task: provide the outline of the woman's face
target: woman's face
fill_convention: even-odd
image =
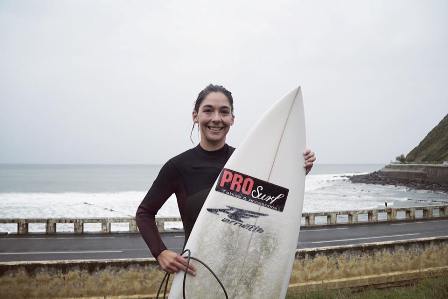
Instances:
[[[222,92],[211,92],[204,99],[199,107],[198,112],[194,111],[193,114],[193,121],[197,122],[199,126],[201,137],[201,144],[203,141],[206,145],[210,145],[212,146],[224,144],[226,136],[230,128],[234,121],[234,118],[228,98]]]

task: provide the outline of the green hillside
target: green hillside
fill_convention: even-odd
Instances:
[[[406,162],[439,162],[448,161],[448,113],[437,126],[433,128],[425,138],[421,141],[419,145],[412,150],[406,157]]]

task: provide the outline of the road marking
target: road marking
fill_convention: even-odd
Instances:
[[[414,223],[419,223],[417,224],[426,223],[443,222],[447,222],[448,220],[448,219],[444,219],[446,220],[431,220],[425,221],[413,222]]]
[[[6,252],[0,253],[0,255],[29,255],[48,254],[75,254],[94,253],[121,253],[124,251],[111,250],[109,251],[59,251],[39,252]]]
[[[148,252],[149,250],[150,249],[143,248],[137,249],[139,248],[133,248],[129,249],[118,249],[122,251],[122,252],[127,251],[137,251]]]
[[[448,220],[431,220],[429,221],[420,221],[414,222],[398,223],[390,224],[388,225],[395,226],[405,225],[412,224],[423,224],[439,222],[447,222]]]
[[[90,237],[82,238],[85,236],[80,236],[76,237],[7,237],[3,239],[8,240],[55,240],[55,239],[59,240],[66,239],[64,240],[69,240],[74,239],[79,240],[80,238],[85,240],[86,239],[114,239],[117,237]]]
[[[405,236],[410,236],[419,235],[422,233],[411,233],[413,234],[408,234],[390,235],[381,236],[371,237],[354,238],[348,239],[331,240],[325,241],[320,241],[310,242],[314,244],[325,243],[329,243],[346,241],[365,240],[373,239],[388,238],[398,237]]]
[[[324,231],[331,230],[341,230],[350,229],[347,227],[342,227],[338,228],[333,228],[319,229],[315,229],[301,230],[301,233],[306,232]]]

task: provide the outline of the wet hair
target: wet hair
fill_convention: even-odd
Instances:
[[[228,100],[231,108],[231,113],[233,114],[234,109],[233,104],[233,100],[232,93],[229,91],[224,87],[220,85],[216,85],[210,84],[207,86],[202,90],[200,92],[194,104],[194,111],[198,113],[199,112],[199,108],[203,101],[207,96],[209,94],[213,92],[220,92],[224,94]],[[192,139],[192,133],[194,129],[195,123],[194,121],[193,124],[190,134],[190,139],[192,143],[194,143]]]

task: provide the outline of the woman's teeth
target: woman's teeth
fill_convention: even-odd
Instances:
[[[209,130],[217,132],[222,130],[224,128],[222,127],[211,127],[209,126],[208,128]]]

